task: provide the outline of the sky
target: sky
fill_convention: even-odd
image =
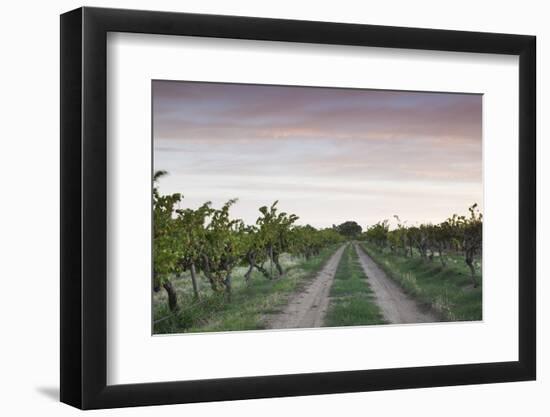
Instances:
[[[154,170],[166,170],[170,174],[160,180],[159,189],[164,194],[179,192],[184,196],[182,207],[196,208],[208,200],[217,208],[230,198],[238,198],[231,214],[253,224],[259,215],[258,208],[278,200],[280,209],[300,216],[299,223],[325,228],[352,219],[364,227],[397,215],[409,224],[442,221],[454,213],[464,214],[473,202],[483,207],[482,164],[482,95],[421,92],[172,81],[155,81],[153,85],[153,130]]]

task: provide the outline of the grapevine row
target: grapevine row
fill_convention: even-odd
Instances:
[[[248,267],[244,277],[248,283],[252,274],[255,269],[269,279],[281,278],[285,272],[280,261],[281,254],[288,253],[308,259],[318,254],[322,248],[344,240],[342,235],[333,229],[318,230],[311,226],[299,226],[295,224],[298,219],[297,215],[278,211],[277,200],[270,206],[259,207],[259,217],[254,225],[247,225],[243,220],[230,217],[230,210],[237,200],[229,200],[219,209],[213,208],[209,201],[196,209],[182,209],[178,208],[183,199],[181,194],[160,195],[158,188],[158,180],[167,172],[159,171],[154,174],[153,203],[153,220],[154,228],[153,251],[153,272],[154,290],[158,291],[163,287],[167,293],[170,311],[178,310],[177,294],[171,280],[187,271],[190,273],[195,297],[200,298],[198,280],[200,275],[205,277],[215,293],[223,293],[226,300],[231,302],[232,274],[235,268],[239,266]],[[268,260],[272,266],[268,271],[264,266]]]
[[[368,228],[364,234],[364,239],[381,248],[389,247],[392,253],[398,253],[412,258],[416,249],[421,258],[432,262],[436,253],[443,267],[447,265],[447,255],[452,252],[462,254],[465,262],[469,269],[473,287],[479,286],[476,276],[476,265],[473,258],[482,255],[482,229],[483,223],[482,216],[476,204],[470,207],[468,216],[453,215],[445,221],[438,224],[421,224],[417,226],[408,226],[400,220],[398,216],[394,216],[397,222],[397,228],[390,230],[388,220],[383,220]]]

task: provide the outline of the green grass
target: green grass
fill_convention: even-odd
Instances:
[[[382,250],[368,243],[361,243],[362,247],[385,272],[391,278],[400,284],[405,291],[422,303],[430,307],[445,321],[471,321],[482,320],[482,295],[481,272],[477,277],[479,287],[473,288],[468,269],[462,258],[456,255],[448,256],[448,266],[443,266],[436,257],[432,262],[424,260],[417,256],[412,258],[394,254],[387,250]]]
[[[372,291],[367,282],[363,269],[359,263],[358,257],[356,251],[350,243],[346,248],[339,263],[330,292],[331,299],[325,320],[325,326],[330,327],[384,324],[385,322],[379,309],[374,300]]]
[[[263,329],[265,316],[279,312],[287,303],[291,294],[297,291],[313,278],[335,251],[336,247],[324,249],[319,256],[314,257],[309,260],[298,259],[285,255],[280,259],[286,272],[283,277],[273,280],[269,280],[255,270],[248,286],[245,281],[244,274],[247,268],[238,268],[234,271],[233,279],[232,302],[228,303],[224,301],[223,296],[212,292],[209,285],[204,277],[199,278],[199,289],[202,299],[194,301],[190,277],[185,275],[173,280],[177,293],[180,310],[174,315],[168,309],[164,290],[153,295],[153,334],[196,332],[207,332]]]

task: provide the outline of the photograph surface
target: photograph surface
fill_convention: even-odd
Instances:
[[[153,144],[152,225],[152,334],[167,334],[471,321],[482,321],[482,241],[483,215],[482,146],[482,94],[451,93],[155,80],[152,84],[152,140]]]

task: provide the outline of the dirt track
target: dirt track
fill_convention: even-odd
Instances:
[[[308,328],[321,327],[329,304],[329,294],[335,273],[345,247],[343,244],[331,257],[312,282],[302,291],[293,295],[288,304],[281,313],[274,315],[267,320],[266,327],[271,329],[294,328]]]
[[[404,323],[418,323],[435,322],[439,321],[435,315],[429,312],[421,310],[415,301],[405,294],[403,290],[396,283],[386,276],[385,272],[356,244],[354,244],[355,249],[359,257],[360,262],[367,276],[367,280],[374,293],[376,301],[380,308],[385,318],[388,322],[393,324]]]

